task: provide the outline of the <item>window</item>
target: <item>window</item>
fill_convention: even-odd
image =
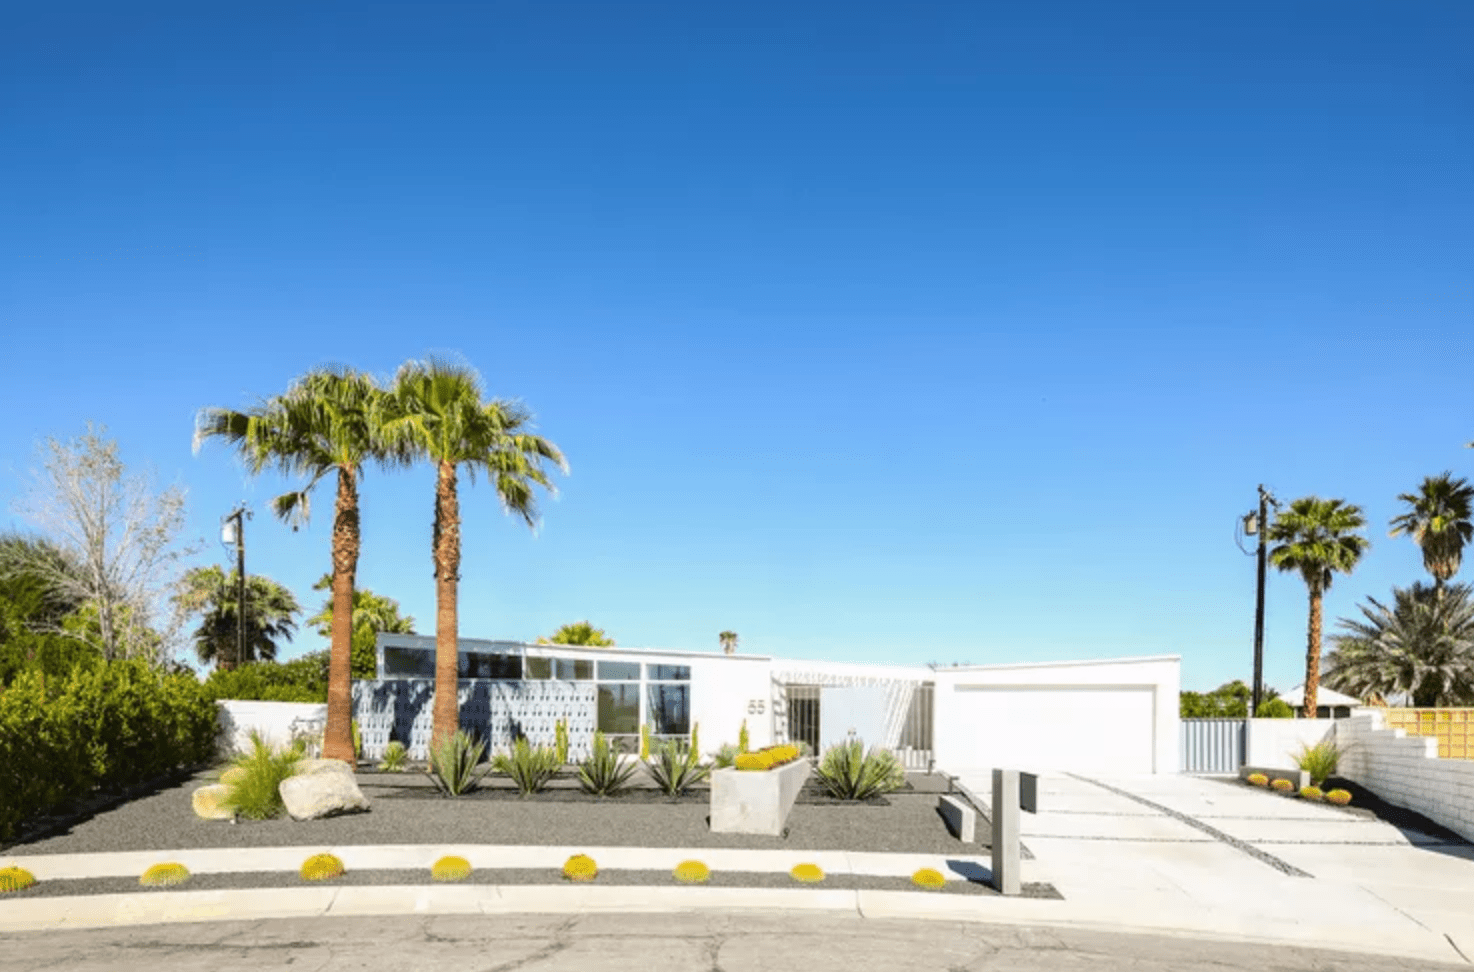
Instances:
[[[639,686],[635,684],[600,684],[597,689],[598,701],[598,729],[607,734],[626,734],[639,732]]]
[[[590,680],[594,679],[594,664],[592,660],[563,658],[545,658],[527,657],[526,662],[528,679]]]
[[[526,675],[527,679],[552,679],[552,658],[527,657],[525,661]]]
[[[458,655],[458,677],[464,679],[483,679],[518,680],[522,678],[522,660],[519,655],[507,653],[463,652]]]
[[[434,652],[415,648],[384,646],[384,678],[434,678]]]
[[[648,720],[651,724],[653,733],[657,735],[687,735],[690,730],[690,685],[683,683],[647,683],[647,706]]]
[[[598,681],[638,681],[640,677],[640,664],[636,662],[598,661]]]
[[[680,681],[685,682],[690,680],[690,666],[653,664],[645,665],[646,673],[646,678],[651,681]]]

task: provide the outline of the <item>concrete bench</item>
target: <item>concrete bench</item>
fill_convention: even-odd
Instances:
[[[948,828],[963,843],[975,843],[977,812],[960,798],[946,795],[941,795],[938,802],[938,809]]]

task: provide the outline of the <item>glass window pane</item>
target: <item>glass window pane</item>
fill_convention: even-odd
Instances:
[[[646,678],[650,680],[663,681],[690,681],[690,667],[680,665],[646,664]]]
[[[552,660],[547,658],[527,657],[525,661],[526,669],[526,679],[552,679]]]
[[[516,680],[522,677],[521,655],[498,653],[466,652],[459,654],[458,678],[471,678],[507,680]]]
[[[557,668],[557,678],[564,680],[592,680],[594,676],[594,665],[592,660],[559,658],[555,660]]]
[[[434,678],[434,652],[420,649],[385,646],[384,651],[384,675],[388,678]]]
[[[648,716],[655,734],[684,735],[690,732],[690,685],[678,684],[649,684],[647,688],[647,708]]]
[[[634,662],[598,661],[598,680],[623,681],[636,681],[640,679],[640,663]]]
[[[610,685],[600,684],[598,688],[598,730],[607,733],[639,733],[639,702],[637,685],[614,684]]]

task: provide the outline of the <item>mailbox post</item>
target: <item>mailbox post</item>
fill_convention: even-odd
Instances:
[[[994,769],[992,779],[991,850],[993,887],[1004,896],[1018,896],[1021,892],[1020,863],[1020,810],[1037,813],[1037,775],[1014,770]]]

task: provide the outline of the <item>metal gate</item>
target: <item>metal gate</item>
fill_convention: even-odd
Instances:
[[[1246,719],[1182,719],[1180,734],[1181,772],[1204,774],[1236,774],[1245,761],[1246,743]]]
[[[933,757],[934,684],[927,682],[915,686],[911,693],[893,753],[907,770],[928,772],[932,769]],[[821,742],[821,699],[824,685],[787,683],[783,685],[787,726],[779,729],[780,735],[785,733],[788,740],[795,742],[804,741],[818,756]]]

